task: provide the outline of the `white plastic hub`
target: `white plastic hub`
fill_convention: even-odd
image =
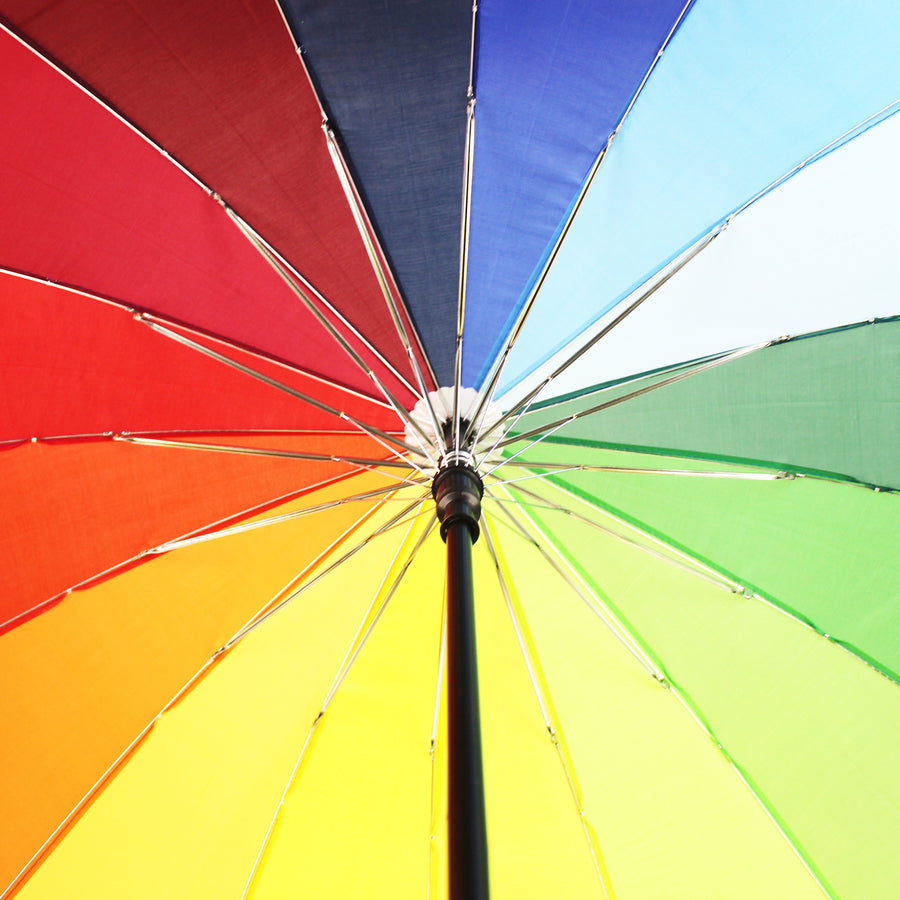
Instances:
[[[453,387],[442,387],[427,396],[435,413],[433,417],[426,400],[419,400],[409,415],[417,423],[428,438],[426,443],[418,430],[407,424],[405,430],[405,441],[416,448],[425,443],[433,457],[443,466],[456,463],[471,464],[479,458],[479,450],[487,451],[498,437],[497,432],[493,432],[470,446],[461,446],[457,454],[454,440],[444,449],[444,438],[435,434],[434,417],[443,428],[445,423],[450,423],[446,430],[448,434],[452,433],[454,391]],[[473,388],[460,388],[459,393],[459,415],[461,423],[461,442],[469,423],[481,404],[482,395]],[[498,406],[491,401],[482,411],[478,432],[483,435],[498,422],[502,414]],[[424,452],[413,454],[416,462],[430,464]]]

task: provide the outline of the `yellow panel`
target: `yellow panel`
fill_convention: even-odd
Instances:
[[[313,720],[406,530],[400,527],[376,539],[345,564],[268,619],[228,652],[186,696],[160,718],[144,743],[24,885],[21,898],[109,898],[113,900],[240,897],[288,777]],[[394,514],[401,507],[390,502],[373,520],[374,525]]]
[[[429,753],[436,697],[444,576],[444,547],[436,530],[432,532],[393,595],[319,724],[288,794],[250,896],[255,900],[290,897],[343,898],[426,898],[429,884],[429,849],[432,818],[432,765]],[[419,532],[411,534],[381,592],[385,597]],[[429,502],[428,518],[433,520],[433,508]]]
[[[529,543],[500,523],[497,530],[524,611],[583,796],[587,820],[594,828],[618,900],[696,900],[700,898],[783,898],[822,898],[820,890],[732,767],[673,694],[649,675]]]

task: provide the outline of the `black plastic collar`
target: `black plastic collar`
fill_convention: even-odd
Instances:
[[[432,494],[436,502],[436,508],[442,539],[446,542],[447,532],[452,524],[458,521],[464,521],[468,527],[472,537],[472,544],[476,542],[480,533],[479,522],[483,492],[483,484],[479,476],[469,465],[455,464],[442,469],[436,475],[432,484]]]

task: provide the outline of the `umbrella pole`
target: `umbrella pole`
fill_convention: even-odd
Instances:
[[[435,477],[432,488],[442,535],[447,545],[448,584],[447,617],[448,745],[448,807],[450,900],[488,900],[487,848],[476,658],[472,547],[479,534],[480,501],[483,491],[481,480],[469,465],[460,464],[446,467]]]

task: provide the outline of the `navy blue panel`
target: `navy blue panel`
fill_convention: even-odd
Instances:
[[[575,0],[564,3],[523,3],[519,0],[490,0],[479,5],[474,175],[463,367],[463,383],[480,385],[499,350],[594,160],[617,123],[685,4],[685,0]]]
[[[361,0],[283,0],[282,6],[352,170],[440,384],[452,384],[458,290],[461,207],[471,32],[471,0],[393,0],[389,3]]]

